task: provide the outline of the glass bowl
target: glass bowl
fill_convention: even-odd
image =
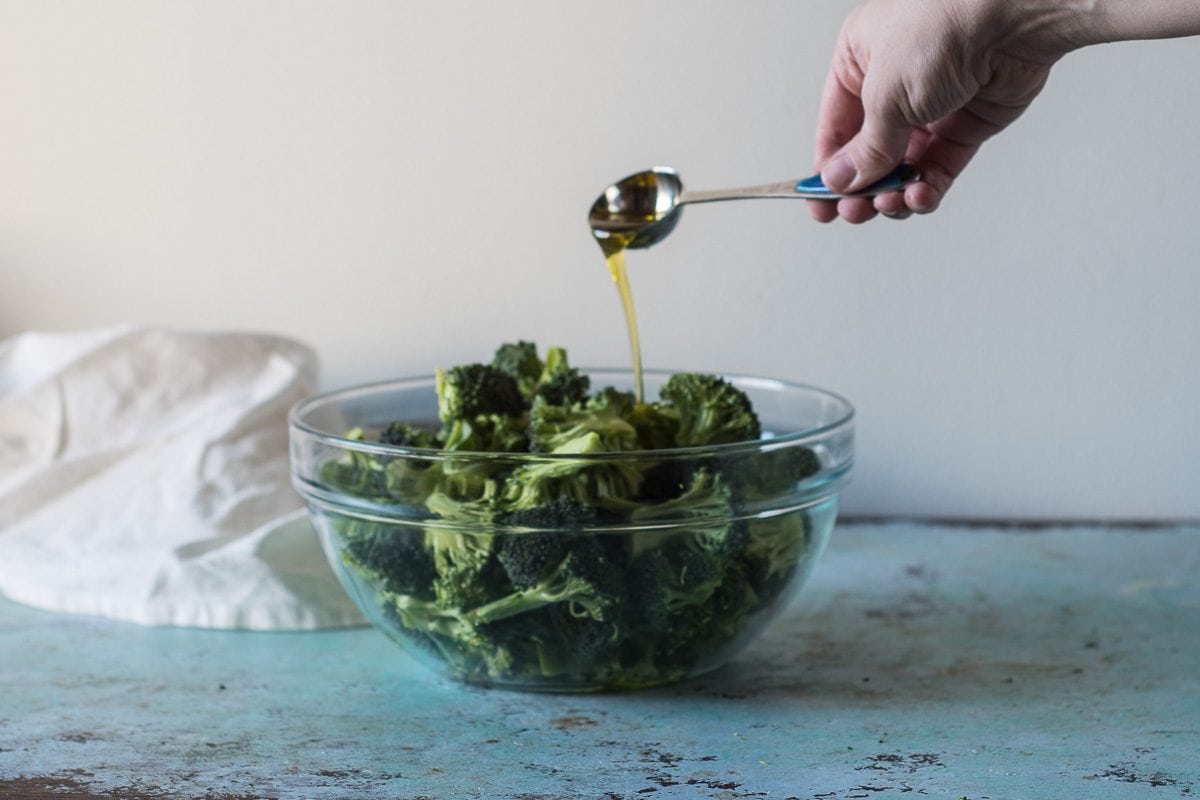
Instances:
[[[293,482],[307,506],[331,565],[365,617],[419,660],[455,678],[475,684],[544,691],[597,691],[659,686],[717,668],[737,654],[804,583],[830,534],[852,462],[853,408],[845,399],[820,389],[760,377],[723,376],[749,396],[765,431],[760,440],[716,446],[577,455],[453,452],[375,444],[379,431],[397,420],[436,431],[438,424],[434,377],[413,378],[352,388],[308,398],[293,409],[289,420]],[[550,476],[543,484],[567,497],[586,484],[587,516],[567,523],[544,514],[492,514],[514,471]],[[628,371],[586,370],[594,387],[631,388]],[[554,568],[520,580],[519,557],[537,552]],[[646,396],[653,398],[672,373],[647,371]]]

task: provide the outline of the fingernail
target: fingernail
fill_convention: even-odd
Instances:
[[[843,152],[834,157],[823,169],[821,175],[823,181],[827,187],[835,191],[843,191],[851,185],[857,176],[857,170],[849,154]]]
[[[931,202],[925,198],[918,198],[911,206],[916,213],[923,214],[931,213],[933,211],[937,209],[937,202]]]

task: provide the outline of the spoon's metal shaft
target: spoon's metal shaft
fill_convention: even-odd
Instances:
[[[742,188],[705,191],[694,191],[684,190],[679,197],[678,204],[702,203],[740,199],[765,198],[781,198],[827,200],[834,200],[850,196],[872,196],[886,192],[900,190],[919,177],[913,167],[904,164],[884,178],[860,191],[848,194],[834,193],[825,186],[818,175],[796,181],[789,181]]]

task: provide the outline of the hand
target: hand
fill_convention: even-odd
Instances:
[[[952,184],[984,142],[1016,120],[1041,90],[1055,60],[1085,43],[1076,19],[1047,2],[1025,4],[1011,0],[870,0],[850,13],[839,36],[821,105],[817,131],[816,165],[830,189],[850,193],[880,179],[904,160],[916,166],[922,178],[901,192],[890,192],[874,197],[808,203],[812,217],[824,223],[840,216],[851,223],[866,222],[881,212],[896,219],[935,211]]]

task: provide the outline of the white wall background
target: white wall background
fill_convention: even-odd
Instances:
[[[583,365],[628,363],[619,304],[584,222],[587,206],[607,182],[647,165],[670,163],[697,189],[808,175],[818,97],[835,35],[849,3],[832,0],[525,2],[72,2],[0,2],[0,337],[31,329],[73,329],[130,320],[189,327],[269,330],[295,335],[319,349],[328,387],[414,373],[487,355],[498,341],[520,337],[565,344]],[[630,259],[648,365],[766,374],[823,385],[849,396],[859,408],[859,460],[848,512],[990,517],[1200,517],[1200,263],[1200,154],[1200,41],[1104,45],[1060,63],[1043,97],[1010,132],[986,147],[936,216],[900,223],[820,227],[791,202],[696,207],[666,244]]]

